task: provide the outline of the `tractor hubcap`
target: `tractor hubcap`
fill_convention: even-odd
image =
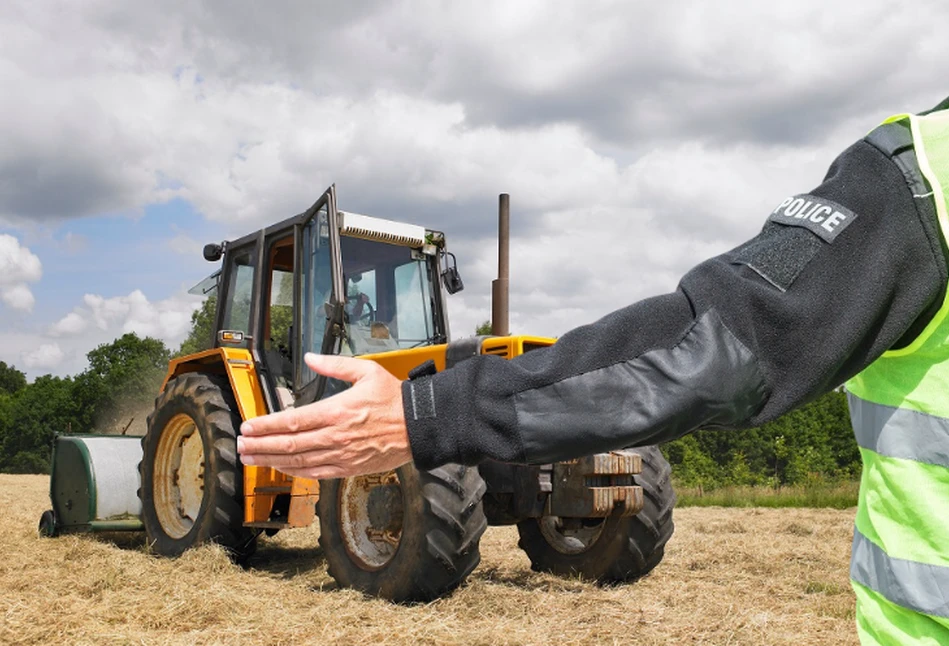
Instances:
[[[595,518],[586,519],[576,518],[562,518],[554,516],[545,516],[538,520],[539,526],[542,534],[550,545],[557,551],[563,554],[571,555],[580,554],[591,548],[601,536],[605,523],[605,519]]]
[[[154,464],[153,483],[155,510],[162,528],[171,538],[180,539],[190,532],[200,513],[205,491],[205,454],[202,440],[194,422],[188,415],[180,414],[172,418],[163,430],[158,445]]]
[[[385,473],[347,478],[340,482],[338,507],[343,543],[348,554],[359,567],[369,571],[378,570],[387,564],[397,552],[403,529],[404,510],[402,487],[395,471]]]

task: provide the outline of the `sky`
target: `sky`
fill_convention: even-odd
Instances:
[[[538,0],[460,2],[175,0],[165,2],[6,0],[0,8],[0,359],[33,377],[81,373],[88,351],[129,331],[158,338],[176,350],[201,300],[186,291],[216,268],[201,258],[202,244],[235,238],[305,210],[333,182],[341,209],[417,223],[446,233],[466,286],[448,305],[453,336],[465,336],[490,315],[490,280],[496,276],[497,194],[512,195],[511,328],[514,333],[556,336],[636,300],[675,289],[678,279],[693,266],[752,237],[784,196],[813,189],[839,153],[892,113],[927,110],[949,94],[949,40],[932,25],[949,25],[949,3],[915,2],[911,11],[878,1],[831,3],[814,0],[729,3]]]

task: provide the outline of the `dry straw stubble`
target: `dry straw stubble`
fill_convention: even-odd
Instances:
[[[0,505],[6,519],[0,530],[0,644],[461,644],[628,644],[657,645],[676,644],[856,644],[853,620],[853,596],[846,578],[853,518],[853,510],[687,508],[676,511],[677,531],[668,548],[666,558],[653,575],[633,585],[606,587],[532,572],[525,556],[517,549],[514,528],[489,528],[482,543],[482,562],[462,590],[428,605],[398,606],[335,587],[317,547],[318,528],[288,531],[264,541],[247,570],[234,566],[219,549],[207,546],[173,561],[150,555],[141,537],[129,535],[68,536],[52,539],[37,539],[36,522],[48,503],[48,477],[0,475]]]

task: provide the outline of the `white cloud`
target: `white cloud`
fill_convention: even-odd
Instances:
[[[74,336],[82,333],[88,328],[88,322],[80,312],[73,311],[56,323],[51,326],[48,331],[49,336],[55,337],[66,336]]]
[[[170,350],[176,350],[190,330],[191,313],[200,306],[201,299],[185,293],[180,293],[165,299],[150,301],[141,290],[135,290],[127,295],[109,298],[94,294],[87,294],[71,312],[42,331],[14,331],[0,336],[0,356],[9,363],[21,364],[31,378],[49,371],[59,375],[76,374],[87,368],[86,354],[95,347],[110,342],[126,333],[133,332],[141,337],[149,336],[161,340]]]
[[[20,283],[8,287],[4,287],[0,292],[0,296],[5,303],[14,309],[30,312],[35,302],[35,298],[29,288],[24,284]]]
[[[299,211],[327,184],[337,180],[343,194],[394,208],[427,202],[454,207],[514,187],[523,204],[546,208],[557,199],[579,199],[636,158],[686,139],[716,143],[725,151],[750,142],[752,154],[777,142],[844,142],[859,135],[889,110],[926,105],[938,99],[920,78],[948,47],[935,36],[918,35],[914,21],[893,13],[883,1],[863,3],[860,13],[812,1],[770,3],[766,11],[750,0],[728,12],[674,2],[644,8],[620,2],[562,2],[555,11],[538,2],[429,5],[372,2],[315,11],[307,4],[264,12],[255,3],[167,3],[157,7],[120,4],[67,5],[54,14],[30,3],[17,4],[0,27],[0,59],[8,92],[22,99],[0,106],[5,153],[0,152],[0,176],[11,177],[8,189],[0,192],[0,217],[12,221],[138,209],[180,195],[215,220],[236,224],[235,234]],[[914,42],[898,60],[884,54],[903,42]]]
[[[19,240],[11,235],[0,234],[0,298],[11,308],[28,312],[32,310],[35,300],[33,295],[27,284],[38,281],[42,275],[42,268],[40,260],[28,248],[21,246]]]
[[[84,306],[76,310],[75,314],[84,321],[92,321],[100,330],[112,332],[117,335],[133,332],[142,337],[149,336],[162,340],[171,346],[180,343],[190,330],[190,320],[192,312],[199,307],[201,300],[186,294],[176,296],[156,302],[150,302],[141,290],[135,290],[126,296],[107,298],[92,294],[84,295]]]
[[[69,217],[140,212],[146,206],[180,197],[230,238],[303,211],[329,183],[337,182],[341,207],[445,229],[468,288],[450,301],[455,332],[468,333],[489,314],[488,293],[494,270],[494,195],[507,190],[513,197],[512,325],[517,331],[557,334],[637,298],[673,288],[684,270],[751,235],[785,194],[811,189],[836,153],[892,111],[927,108],[942,97],[928,80],[949,72],[949,44],[936,32],[920,34],[915,17],[876,0],[854,7],[808,0],[732,3],[729,10],[676,0],[647,6],[625,2],[542,1],[463,3],[366,2],[287,5],[277,12],[250,1],[168,2],[157,5],[109,1],[65,4],[52,12],[45,3],[11,2],[0,4],[0,77],[13,100],[0,103],[0,222],[25,227]],[[79,306],[46,328],[38,343],[59,339],[69,361],[80,362],[85,351],[126,331],[155,335],[174,346],[186,331],[195,301],[180,296],[150,301],[142,290],[111,298],[107,286],[91,285]],[[10,308],[30,309],[40,261],[10,236],[0,236],[0,297]],[[184,227],[162,242],[173,252],[193,255],[200,246]],[[20,278],[4,266],[11,239],[16,245]],[[87,241],[67,235],[62,244],[81,258]],[[933,25],[945,21],[949,7],[933,3]],[[36,271],[21,273],[32,255]]]
[[[101,295],[87,294],[83,298],[83,303],[93,323],[101,330],[108,330],[118,322],[124,321],[130,309],[127,298],[117,297],[107,299]]]
[[[54,370],[59,367],[65,357],[65,353],[61,349],[57,343],[43,344],[34,350],[23,352],[21,355],[24,366],[31,370]]]

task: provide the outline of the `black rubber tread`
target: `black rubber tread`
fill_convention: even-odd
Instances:
[[[187,373],[171,380],[156,400],[154,412],[148,417],[146,435],[142,438],[143,458],[139,466],[141,484],[138,495],[142,503],[142,518],[149,544],[156,553],[165,556],[178,556],[189,548],[210,542],[222,545],[236,562],[245,561],[256,549],[256,535],[251,529],[243,527],[243,474],[236,447],[237,434],[242,420],[227,377],[200,373]],[[181,413],[187,414],[195,423],[203,444],[205,459],[205,489],[199,517],[189,532],[179,539],[169,536],[162,527],[154,508],[153,491],[154,461],[161,433],[171,419]]]
[[[564,554],[553,548],[542,533],[537,519],[527,519],[517,524],[520,537],[518,545],[527,553],[534,570],[569,576],[577,576],[606,583],[633,581],[649,573],[660,563],[664,555],[664,548],[674,531],[672,514],[676,499],[671,482],[671,468],[657,446],[633,448],[642,458],[642,473],[634,476],[635,483],[644,489],[644,509],[632,518],[608,517],[602,532],[595,542],[579,554]]]
[[[319,541],[328,565],[329,573],[341,587],[354,588],[367,594],[399,602],[429,601],[444,595],[458,587],[480,562],[479,542],[488,524],[480,502],[487,488],[476,467],[451,464],[428,471],[419,471],[409,463],[396,471],[402,488],[403,510],[403,527],[398,549],[388,563],[376,570],[363,569],[348,553],[340,533],[338,504],[341,480],[321,480],[320,498],[317,507],[321,529]]]
[[[38,533],[39,537],[45,537],[50,538],[58,536],[58,529],[56,521],[55,512],[52,510],[46,510],[41,515],[38,526]]]
[[[674,533],[673,510],[676,503],[676,497],[671,481],[671,467],[657,446],[651,446],[633,449],[642,457],[642,473],[634,477],[634,482],[643,488],[644,496],[644,509],[632,519],[628,547],[631,563],[621,565],[611,573],[611,580],[622,581],[639,578],[653,570],[661,561],[664,555],[664,548]]]

